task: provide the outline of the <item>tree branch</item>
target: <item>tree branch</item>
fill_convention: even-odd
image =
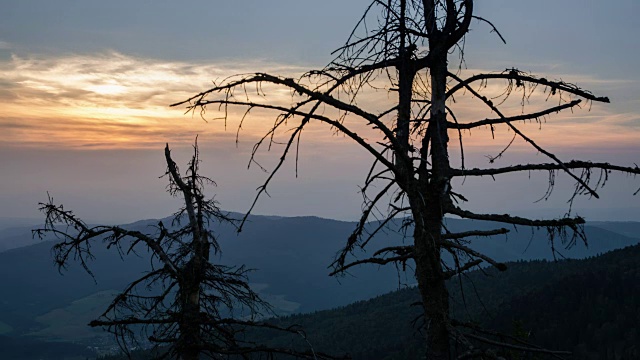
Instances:
[[[455,240],[473,236],[484,237],[488,237],[501,234],[506,234],[510,231],[504,227],[499,229],[485,231],[479,230],[470,231],[459,233],[450,233],[442,234],[440,238],[450,240]]]
[[[456,206],[448,206],[445,211],[447,213],[459,216],[459,217],[468,219],[489,221],[534,227],[563,227],[568,226],[575,230],[577,226],[585,223],[584,218],[578,216],[573,218],[563,218],[552,220],[535,220],[522,217],[514,216],[507,214],[478,214],[465,210],[463,210]]]
[[[489,257],[461,244],[446,240],[441,240],[437,243],[441,246],[447,249],[456,249],[461,251],[465,253],[471,257],[477,258],[487,262],[498,269],[500,271],[505,271],[507,268],[504,263],[500,263],[494,260]]]
[[[409,254],[387,258],[374,258],[376,257],[356,261],[339,267],[335,270],[330,273],[329,276],[333,276],[337,274],[342,273],[352,267],[363,264],[372,264],[385,265],[392,262],[405,262],[410,259],[413,259],[414,256],[413,253],[409,253]]]
[[[471,261],[470,261],[464,265],[457,268],[443,273],[444,279],[447,280],[470,269],[479,265],[484,261],[481,259],[476,259]]]
[[[485,73],[472,76],[463,81],[459,79],[459,84],[452,87],[447,91],[446,96],[447,100],[449,98],[459,90],[468,87],[472,82],[494,79],[501,79],[515,81],[527,82],[544,85],[554,89],[567,92],[579,96],[588,100],[609,103],[610,101],[608,97],[598,97],[589,92],[574,85],[559,81],[551,81],[544,78],[539,78],[529,75],[525,75],[517,69],[507,69],[500,73],[487,74]]]
[[[554,155],[538,145],[509,122],[505,123],[517,134],[536,149],[558,163],[566,173],[572,177],[586,190],[594,197],[599,199],[599,196],[595,190],[591,189],[587,183],[574,174],[565,166],[563,162]],[[494,106],[492,102],[478,93],[467,84],[465,86],[470,92],[481,100],[497,114],[504,119],[505,117],[496,106]],[[452,73],[448,72],[448,75],[457,81],[463,83],[462,79]]]
[[[454,177],[459,176],[491,176],[515,172],[526,171],[540,171],[563,170],[565,167],[569,169],[600,169],[610,171],[617,171],[631,174],[640,175],[640,167],[627,167],[615,165],[608,163],[597,163],[593,162],[572,160],[563,164],[565,166],[555,163],[531,164],[516,165],[507,167],[498,168],[480,169],[476,168],[472,169],[450,169],[450,175]]]
[[[447,127],[453,129],[470,129],[482,126],[500,124],[516,121],[523,121],[535,119],[554,113],[558,112],[565,109],[574,107],[580,104],[583,100],[577,99],[565,104],[553,107],[539,112],[495,119],[489,119],[468,123],[461,123],[447,122]]]

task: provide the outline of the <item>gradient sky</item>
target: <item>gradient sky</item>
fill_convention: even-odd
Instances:
[[[330,52],[342,44],[369,1],[360,0],[189,1],[159,0],[22,0],[0,2],[0,217],[38,217],[37,202],[46,200],[47,192],[86,219],[119,222],[170,215],[178,202],[164,193],[165,180],[158,178],[164,171],[162,147],[169,141],[179,162],[187,161],[192,140],[199,134],[204,173],[217,180],[216,198],[229,210],[246,211],[265,174],[255,167],[247,170],[250,149],[270,116],[257,113],[244,128],[236,147],[234,126],[213,121],[207,122],[167,106],[205,89],[213,80],[237,73],[262,71],[291,76],[308,69],[321,67],[332,59]],[[466,65],[469,73],[516,67],[549,78],[560,78],[611,98],[612,103],[548,118],[540,131],[535,123],[526,127],[532,137],[564,159],[578,158],[632,165],[640,159],[640,25],[636,18],[640,5],[636,0],[598,1],[572,0],[510,1],[488,0],[476,4],[476,14],[494,22],[508,43],[503,45],[487,25],[475,22],[466,40]],[[271,198],[262,198],[256,213],[286,215],[311,215],[352,220],[359,214],[361,197],[357,192],[371,159],[364,152],[323,126],[309,128],[303,139],[298,179],[291,163],[279,174],[270,190]],[[546,174],[526,179],[508,176],[499,182],[466,180],[463,190],[471,200],[470,209],[497,212],[513,211],[531,215],[561,214],[569,195],[562,192],[571,182],[561,180],[552,200],[533,204],[546,190]],[[639,196],[630,196],[640,185],[640,180],[617,175],[609,184],[600,200],[578,201],[577,212],[595,219],[640,220]],[[511,138],[505,131],[492,140],[478,133],[467,144],[466,153],[475,166],[486,165],[485,155],[493,154]],[[520,143],[501,162],[545,160]],[[267,166],[280,154],[273,152],[259,155]],[[270,95],[274,101],[286,101],[288,94],[275,92]],[[476,108],[471,105],[460,111],[473,115]],[[478,118],[490,116],[483,109]]]

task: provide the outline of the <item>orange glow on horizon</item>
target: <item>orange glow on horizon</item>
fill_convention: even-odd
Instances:
[[[167,142],[190,145],[196,135],[217,137],[231,143],[235,142],[236,127],[245,109],[231,109],[230,120],[226,128],[217,120],[215,108],[205,117],[210,123],[201,120],[199,113],[184,115],[184,108],[169,108],[169,104],[185,99],[211,85],[211,80],[224,78],[233,74],[259,70],[290,76],[301,73],[303,69],[291,66],[268,64],[231,64],[209,65],[139,59],[116,53],[110,53],[93,56],[70,56],[47,59],[13,57],[10,62],[0,63],[0,77],[6,81],[0,84],[0,125],[3,135],[0,139],[0,147],[44,147],[110,149],[156,148]],[[595,104],[592,110],[579,109],[549,116],[540,123],[514,124],[544,146],[559,147],[612,145],[623,146],[637,146],[640,142],[639,115],[635,113],[612,114],[606,105]],[[501,148],[509,142],[514,133],[499,127],[493,140],[490,130],[486,128],[463,132],[465,148]],[[241,137],[257,139],[266,132],[277,114],[273,112],[253,111],[243,126]],[[478,100],[466,97],[454,104],[459,121],[472,121],[493,117]],[[303,141],[312,145],[337,141],[328,126],[312,126],[303,135]],[[367,98],[360,99],[359,104],[368,109],[384,107],[391,103],[393,96],[384,91],[372,91]],[[279,88],[264,88],[268,101],[288,105],[292,99],[291,92]],[[371,143],[376,143],[378,134],[359,123],[357,119],[347,118],[348,122]],[[543,95],[530,99],[530,107],[547,106]],[[511,114],[519,114],[522,110],[517,102],[504,105]],[[502,92],[502,85],[493,83],[483,91],[490,94]],[[451,148],[459,147],[457,131],[450,131]],[[531,148],[521,140],[512,145],[517,149]],[[582,82],[598,83],[597,79],[582,78]]]

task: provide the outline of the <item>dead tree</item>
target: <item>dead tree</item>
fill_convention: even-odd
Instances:
[[[172,196],[184,198],[184,205],[174,216],[171,225],[159,221],[150,234],[118,226],[90,226],[60,205],[54,204],[51,198],[39,208],[46,214],[45,226],[33,232],[41,238],[49,234],[60,240],[53,248],[56,263],[60,270],[66,269],[70,262],[78,261],[91,276],[90,262],[93,258],[92,249],[96,242],[117,250],[121,256],[146,251],[151,254],[151,269],[142,276],[129,284],[111,303],[98,319],[90,322],[90,327],[102,327],[113,334],[121,347],[127,354],[130,345],[152,343],[158,358],[190,360],[203,358],[224,359],[272,358],[279,353],[297,358],[324,359],[331,357],[316,352],[271,347],[250,341],[245,334],[250,330],[264,330],[283,331],[302,336],[303,332],[295,327],[281,328],[257,321],[259,316],[272,314],[270,307],[248,285],[247,270],[244,266],[235,267],[211,263],[210,254],[219,255],[221,250],[212,226],[227,223],[235,226],[238,221],[220,210],[216,200],[204,198],[203,185],[215,184],[212,180],[199,174],[199,155],[197,144],[185,175],[181,175],[167,145],[165,152],[167,167],[166,176],[169,180],[168,191]]]
[[[193,111],[220,111],[226,120],[231,107],[243,107],[246,111],[271,110],[278,114],[272,127],[255,146],[251,161],[260,147],[284,144],[279,160],[257,193],[254,205],[290,153],[296,152],[302,131],[312,122],[324,123],[334,131],[356,142],[372,156],[373,163],[362,187],[364,205],[360,221],[333,263],[333,274],[339,274],[353,266],[363,264],[414,264],[426,322],[425,350],[428,359],[450,359],[453,340],[470,348],[461,354],[462,358],[491,355],[472,345],[472,340],[496,345],[485,333],[464,334],[449,314],[449,296],[445,283],[447,279],[485,263],[504,271],[505,266],[470,248],[467,242],[473,238],[505,234],[510,231],[502,226],[492,230],[452,233],[446,228],[445,215],[519,226],[547,229],[552,245],[557,238],[568,244],[585,239],[583,229],[584,219],[570,214],[551,220],[539,220],[505,214],[477,213],[464,209],[465,196],[453,187],[455,178],[491,176],[520,172],[548,172],[551,180],[559,172],[576,181],[571,200],[580,195],[598,198],[598,191],[612,171],[637,175],[640,168],[577,160],[565,161],[540,146],[519,128],[522,122],[530,122],[595,102],[608,103],[608,98],[598,96],[567,82],[534,76],[515,68],[463,77],[464,72],[449,68],[449,54],[464,55],[462,43],[472,21],[485,23],[502,38],[490,22],[473,14],[474,0],[377,0],[372,2],[344,45],[336,51],[336,59],[323,69],[310,71],[296,79],[261,73],[234,76],[217,83],[211,88],[173,106],[182,105]],[[465,164],[463,144],[470,129],[489,128],[492,132],[502,125],[549,160],[541,163],[516,164],[504,167],[468,168]],[[355,249],[367,247],[375,234],[393,219],[406,219],[412,234],[412,245],[397,244],[378,249],[372,258],[353,259]],[[454,113],[456,102],[466,97],[478,102],[478,107],[491,110],[496,118],[480,120]],[[388,108],[371,110],[360,105],[373,90],[388,90],[392,103]],[[264,95],[267,87],[278,87],[291,90],[291,103],[283,105],[272,101]],[[555,106],[532,109],[527,104],[533,94],[557,101]],[[508,114],[500,102],[515,96],[522,99],[521,113]],[[451,165],[450,136],[455,136],[460,147],[460,166]],[[503,94],[486,93],[488,83],[504,86]],[[367,222],[380,219],[378,228],[367,230]],[[384,203],[384,218],[372,218]],[[444,255],[453,258],[454,267],[443,262]],[[519,350],[545,351],[518,345]],[[276,136],[285,136],[285,142],[275,142]],[[359,134],[365,127],[369,128],[367,135]]]

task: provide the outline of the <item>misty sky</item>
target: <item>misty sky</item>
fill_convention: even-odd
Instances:
[[[169,215],[179,202],[165,194],[163,147],[169,141],[179,163],[187,161],[193,139],[199,134],[204,173],[217,181],[216,197],[227,210],[246,211],[266,174],[254,166],[247,170],[251,147],[270,119],[260,113],[245,126],[236,147],[236,127],[202,119],[167,106],[207,88],[211,81],[238,73],[261,71],[293,76],[311,68],[320,68],[332,59],[331,51],[342,45],[369,1],[355,0],[189,1],[161,0],[22,0],[0,2],[0,217],[39,217],[36,203],[47,200],[47,192],[81,216],[94,221],[122,222]],[[548,118],[540,130],[535,123],[527,128],[532,137],[564,159],[578,158],[632,165],[640,160],[640,25],[636,16],[640,11],[640,3],[634,0],[598,1],[573,0],[509,1],[477,1],[476,14],[492,21],[508,41],[505,46],[485,23],[474,22],[465,43],[467,72],[499,71],[513,66],[543,76],[568,81],[612,99],[612,104],[594,104],[592,108]],[[286,215],[314,215],[339,219],[355,219],[359,213],[361,199],[358,190],[372,159],[342,136],[333,136],[330,130],[318,125],[303,136],[298,178],[291,161],[276,178],[267,196],[260,201],[256,213]],[[526,178],[506,177],[497,182],[468,180],[461,188],[470,200],[469,209],[491,212],[515,211],[528,215],[563,215],[571,183],[561,178],[551,200],[534,203],[546,190],[546,174]],[[611,179],[600,200],[579,200],[575,210],[594,219],[640,220],[640,196],[631,196],[640,186],[640,179],[618,176]],[[475,135],[465,151],[475,166],[487,165],[485,155],[494,154],[511,138],[505,133],[492,138]],[[501,160],[503,166],[515,161],[544,161],[536,152],[519,143]],[[280,154],[276,150],[259,156],[268,167]],[[275,93],[274,102],[287,99]],[[477,118],[490,116],[484,111]]]

